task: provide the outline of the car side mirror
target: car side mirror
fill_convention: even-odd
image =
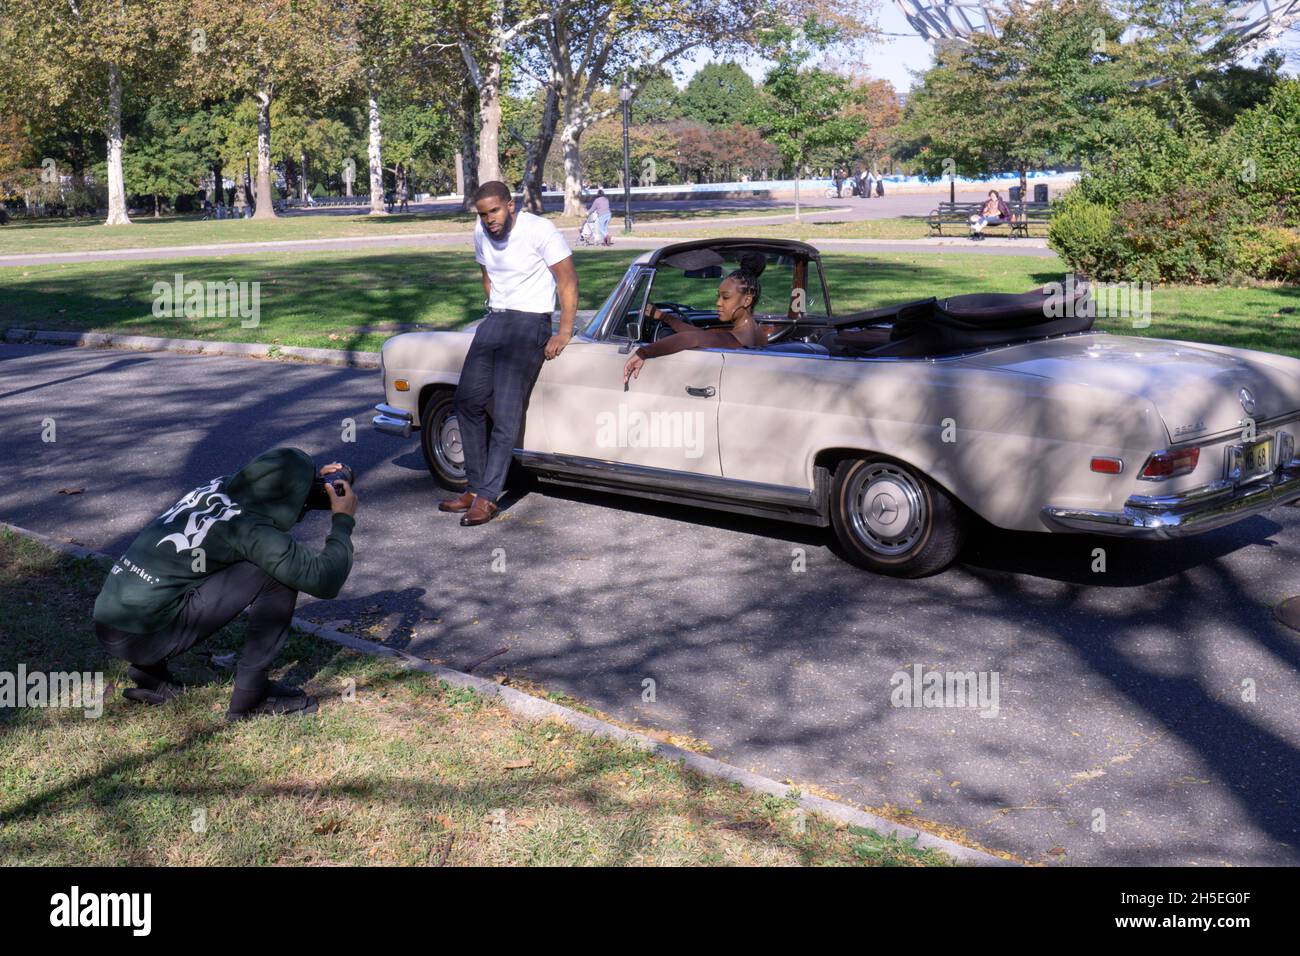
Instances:
[[[639,314],[634,318],[629,319],[626,328],[629,341],[620,347],[619,354],[628,354],[636,343],[640,341],[642,332],[642,324]]]

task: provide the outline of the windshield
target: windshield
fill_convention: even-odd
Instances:
[[[719,285],[729,273],[740,267],[742,257],[752,269],[758,256],[764,264],[759,276],[760,294],[754,309],[754,317],[761,322],[787,322],[794,319],[826,321],[827,315],[820,265],[817,261],[780,253],[734,248],[719,250],[712,255],[712,259],[722,258],[722,263],[696,268],[676,267],[661,260],[656,270],[649,297],[650,301],[662,307],[671,307],[689,321],[702,321],[718,318],[716,303]]]

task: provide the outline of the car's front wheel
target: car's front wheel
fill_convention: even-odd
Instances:
[[[919,577],[942,570],[956,558],[967,534],[968,516],[962,506],[937,484],[900,462],[882,457],[842,460],[834,473],[830,494],[830,513],[836,537],[854,564],[875,572],[900,577]]]
[[[430,393],[421,412],[421,446],[428,468],[438,482],[448,489],[462,491],[468,486],[459,426],[454,407],[454,391],[442,389]]]

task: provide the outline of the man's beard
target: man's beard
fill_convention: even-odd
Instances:
[[[516,214],[512,212],[503,224],[499,232],[492,237],[499,240],[508,238],[515,222]]]

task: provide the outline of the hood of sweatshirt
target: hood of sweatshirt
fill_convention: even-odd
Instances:
[[[316,471],[313,459],[303,451],[295,448],[282,447],[272,449],[259,455],[232,476],[225,488],[225,493],[241,505],[245,513],[256,514],[269,518],[280,531],[287,531],[299,520]]]

